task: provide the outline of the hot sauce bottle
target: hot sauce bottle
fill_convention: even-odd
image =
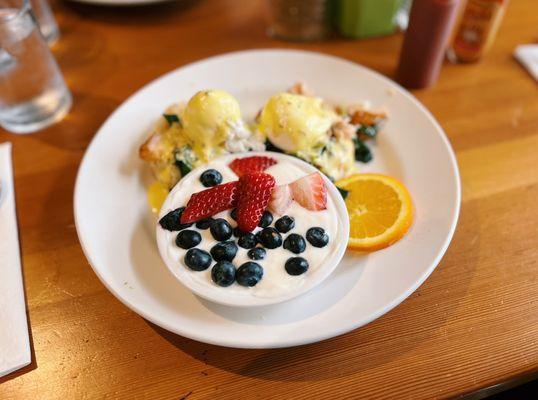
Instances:
[[[411,8],[408,27],[405,35],[395,79],[404,86],[411,89],[423,88],[434,84],[437,80],[441,66],[445,56],[460,0],[414,0]]]
[[[491,47],[505,12],[508,0],[468,0],[451,47],[448,52],[448,57],[451,61],[458,62],[473,62],[479,60]]]

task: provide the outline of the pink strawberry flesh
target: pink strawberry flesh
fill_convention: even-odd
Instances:
[[[292,195],[290,186],[286,184],[287,185],[282,185],[275,188],[272,193],[271,199],[269,203],[268,208],[273,212],[278,215],[283,215],[293,201],[293,197]]]
[[[207,218],[225,210],[230,209],[236,206],[238,196],[239,180],[227,183],[218,185],[208,189],[192,194],[188,202],[186,207],[181,216],[181,223],[189,223],[198,221]]]
[[[278,162],[276,160],[270,157],[264,156],[250,156],[252,157],[238,158],[236,159],[229,164],[230,169],[236,173],[236,175],[240,177],[246,174],[253,173],[262,172],[271,166],[276,164]]]
[[[293,199],[303,207],[310,210],[315,211],[325,210],[327,206],[327,190],[325,182],[323,178],[319,172],[315,172],[299,179],[289,184],[292,193]]]
[[[239,197],[237,203],[237,221],[239,229],[245,232],[251,232],[257,227],[268,204],[275,185],[275,180],[273,176],[262,172],[262,173],[247,174],[240,177],[239,182]]]

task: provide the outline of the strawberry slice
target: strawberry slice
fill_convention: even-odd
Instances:
[[[231,169],[240,177],[246,174],[253,173],[262,172],[271,166],[276,164],[278,162],[276,160],[270,157],[264,156],[250,156],[252,157],[238,158],[236,159],[229,164],[230,169]]]
[[[293,199],[305,208],[314,211],[318,211],[326,209],[327,203],[327,190],[324,179],[319,172],[315,172],[299,179],[289,184],[292,193]]]
[[[257,227],[263,214],[269,202],[275,183],[274,177],[265,173],[255,173],[241,176],[239,180],[239,197],[237,203],[237,221],[239,229],[245,232],[251,232]]]
[[[232,208],[237,204],[239,181],[234,181],[227,183],[218,185],[208,189],[192,194],[188,202],[186,207],[181,216],[181,224],[189,223],[198,221],[216,214],[217,213]]]
[[[278,215],[283,215],[293,201],[293,198],[290,186],[286,184],[287,185],[282,185],[275,188],[272,193],[271,199],[269,203],[268,208],[273,212]]]

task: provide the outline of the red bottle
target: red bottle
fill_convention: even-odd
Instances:
[[[423,88],[432,85],[437,80],[452,28],[454,24],[460,0],[414,0],[410,13],[408,29],[405,35],[397,71],[396,78],[403,86],[413,89]]]

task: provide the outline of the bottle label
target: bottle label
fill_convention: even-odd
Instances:
[[[504,6],[506,2],[503,0],[469,0],[463,15],[458,31],[454,40],[454,48],[457,50],[462,50],[469,54],[474,53],[477,55],[486,47],[488,43],[493,41],[493,37],[500,23]]]

